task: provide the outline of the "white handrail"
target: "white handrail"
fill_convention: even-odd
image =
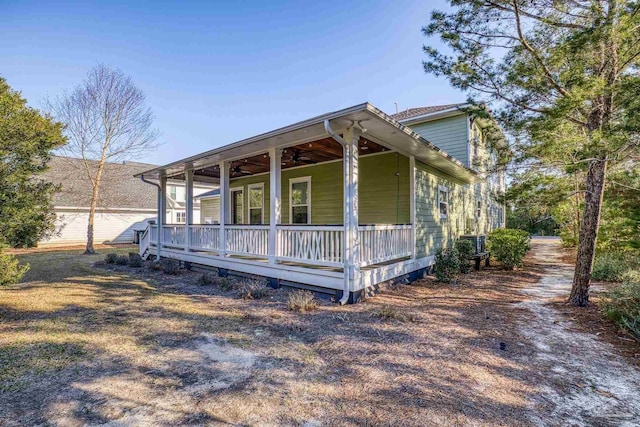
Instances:
[[[269,225],[225,225],[226,234],[226,252],[232,254],[247,255],[268,256]]]
[[[169,247],[180,248],[184,249],[186,245],[186,236],[184,224],[166,224],[162,226],[162,247]]]
[[[220,226],[218,225],[204,224],[206,225],[190,224],[191,241],[190,239],[191,245],[189,249],[200,251],[218,251],[219,249],[220,236],[219,231]]]
[[[301,262],[317,265],[337,267],[342,267],[344,262],[343,240],[344,226],[305,226],[277,225],[277,261],[284,261]]]
[[[411,246],[412,242],[411,235],[412,224],[392,225],[384,225],[367,225],[358,227],[360,244],[360,266],[366,266],[371,265],[411,256]]]

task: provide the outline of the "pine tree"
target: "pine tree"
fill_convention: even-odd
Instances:
[[[426,36],[438,35],[448,48],[445,53],[427,45],[425,52],[428,57],[424,64],[426,72],[447,77],[453,86],[469,92],[472,100],[490,102],[497,117],[515,141],[514,149],[530,167],[563,169],[567,172],[580,169],[586,178],[579,190],[584,194],[579,237],[578,254],[570,301],[574,305],[583,306],[588,304],[590,275],[594,257],[607,169],[616,164],[638,158],[640,129],[637,109],[640,98],[640,5],[637,1],[595,0],[586,1],[528,0],[451,0],[452,12],[432,12],[431,23],[422,30]]]
[[[54,233],[55,216],[51,201],[52,195],[57,187],[38,178],[39,174],[46,170],[52,151],[66,142],[62,134],[62,124],[56,122],[27,105],[26,100],[17,92],[11,89],[5,79],[0,79],[0,243],[14,247],[34,247],[38,241]]]

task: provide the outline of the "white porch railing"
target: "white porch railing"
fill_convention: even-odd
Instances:
[[[232,254],[249,255],[268,256],[269,229],[269,225],[226,225],[226,252]]]
[[[338,267],[343,266],[344,260],[343,246],[344,226],[297,226],[277,225],[277,260],[284,261],[303,262],[316,265],[330,266],[334,266]]]
[[[186,244],[185,233],[185,228],[184,224],[163,225],[162,228],[163,232],[162,239],[162,245],[166,247],[177,247],[184,248]]]
[[[365,266],[375,264],[409,256],[411,255],[411,246],[412,242],[411,235],[411,224],[405,224],[403,225],[375,225],[359,226],[360,254],[360,265]]]
[[[332,267],[344,267],[344,226],[278,225],[276,229],[276,261],[281,262],[296,262],[304,264]],[[367,225],[358,227],[359,239],[359,265],[366,266],[386,262],[411,256],[412,252],[411,223],[401,225]],[[190,226],[190,247],[186,248],[185,226],[182,224],[162,225],[162,247],[207,252],[216,252],[220,250],[220,225],[201,225],[195,224]],[[269,257],[269,225],[226,225],[226,253],[230,254]],[[154,224],[141,236],[140,249],[156,246],[158,237],[158,226]]]
[[[219,225],[194,225],[196,224],[190,226],[191,237],[190,242],[191,244],[189,249],[200,251],[218,251],[219,249],[220,236]]]
[[[145,257],[148,250],[150,246],[150,232],[151,232],[149,227],[148,226],[140,236],[139,245],[139,254],[141,257]]]
[[[154,224],[150,224],[148,230],[149,230],[150,240],[150,244],[152,245],[156,245],[158,240],[158,226]]]

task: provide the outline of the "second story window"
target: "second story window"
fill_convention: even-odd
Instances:
[[[476,206],[475,215],[478,220],[481,216],[482,208],[482,201],[481,199],[477,199],[476,202]]]
[[[173,200],[175,201],[177,197],[177,190],[176,186],[169,186],[168,189],[169,197]]]

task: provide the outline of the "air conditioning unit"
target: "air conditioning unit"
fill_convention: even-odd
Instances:
[[[484,235],[463,235],[459,237],[462,239],[471,241],[474,246],[476,253],[479,253],[486,252],[486,236]]]

